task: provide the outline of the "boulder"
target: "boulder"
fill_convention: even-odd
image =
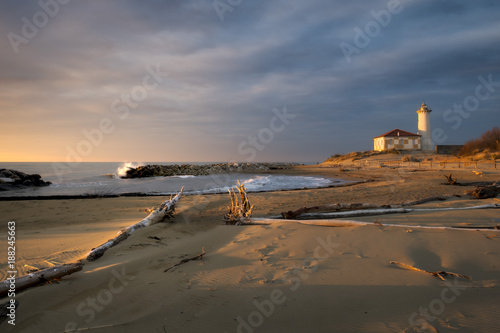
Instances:
[[[34,186],[47,186],[51,184],[51,182],[47,182],[41,179],[41,176],[38,174],[27,174],[23,172],[15,170],[9,169],[0,169],[0,191],[16,189]]]

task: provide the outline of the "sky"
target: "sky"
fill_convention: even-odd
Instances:
[[[39,0],[1,0],[0,8],[0,161],[92,162],[96,161],[177,162],[273,161],[320,162],[334,154],[373,149],[373,138],[396,128],[417,133],[417,112],[424,99],[431,111],[434,144],[461,144],[500,124],[500,1],[430,0],[351,1],[329,0],[143,0]]]

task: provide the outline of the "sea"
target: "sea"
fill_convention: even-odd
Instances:
[[[248,192],[263,192],[302,189],[329,187],[344,183],[344,180],[317,176],[304,176],[269,174],[217,174],[205,176],[180,176],[125,179],[120,178],[129,167],[151,164],[171,165],[176,164],[214,164],[212,163],[167,163],[149,162],[145,163],[133,162],[87,162],[75,163],[29,162],[0,162],[0,168],[12,169],[31,174],[40,174],[43,180],[52,182],[52,185],[44,187],[34,187],[5,191],[0,191],[0,197],[27,197],[99,195],[118,195],[131,194],[154,195],[169,195],[179,192],[182,187],[185,195],[196,194],[226,193],[240,181],[244,184]]]

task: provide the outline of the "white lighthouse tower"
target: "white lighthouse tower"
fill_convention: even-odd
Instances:
[[[428,108],[424,101],[421,106],[419,110],[415,111],[418,113],[418,132],[421,136],[421,149],[424,151],[433,151],[434,147],[432,143],[431,131],[430,122],[430,113],[432,110]]]

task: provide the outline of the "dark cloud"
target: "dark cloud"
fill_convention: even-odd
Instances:
[[[284,106],[296,117],[256,156],[258,160],[318,161],[334,153],[371,149],[373,137],[397,127],[413,132],[417,130],[417,110],[423,98],[432,109],[431,126],[442,128],[447,135],[447,143],[461,143],[499,123],[500,86],[454,129],[444,116],[445,112],[475,93],[479,76],[500,81],[500,4],[496,1],[400,1],[389,22],[379,26],[366,45],[356,44],[356,28],[366,31],[396,1],[244,1],[224,13],[221,21],[212,1],[179,0],[167,1],[73,1],[59,6],[58,13],[14,52],[8,37],[10,32],[22,36],[23,18],[33,22],[33,15],[42,10],[38,1],[5,0],[0,3],[0,86],[0,116],[6,120],[0,123],[0,136],[10,139],[21,133],[24,138],[1,153],[7,156],[15,150],[31,154],[40,153],[48,159],[63,160],[66,145],[75,145],[83,139],[82,130],[95,128],[103,118],[110,118],[116,127],[87,160],[115,159],[182,160],[213,160],[246,159],[238,151],[238,144],[270,126],[274,108],[282,110]],[[148,66],[158,66],[167,73],[160,84],[123,119],[112,108],[113,101],[142,86]],[[341,42],[357,48],[348,62],[341,48]],[[174,139],[178,147],[167,153],[159,153],[166,141]],[[31,147],[25,142],[38,142]]]

